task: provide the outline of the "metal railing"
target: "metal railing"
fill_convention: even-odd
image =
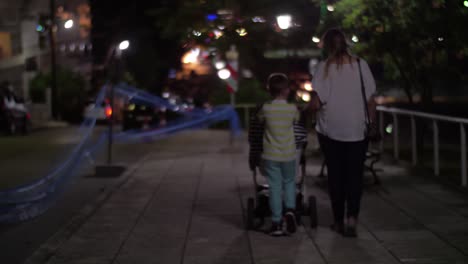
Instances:
[[[411,126],[411,150],[412,164],[416,166],[418,162],[417,141],[417,133],[416,118],[428,120],[432,122],[433,138],[433,169],[436,176],[440,175],[440,155],[439,122],[445,122],[457,124],[460,130],[460,159],[461,167],[460,165],[461,183],[463,187],[467,187],[467,159],[466,134],[465,125],[468,124],[468,119],[454,117],[442,115],[425,113],[424,112],[414,111],[382,106],[378,106],[377,110],[379,114],[379,126],[380,132],[383,136],[384,130],[384,113],[391,114],[393,125],[393,155],[396,160],[400,160],[399,120],[399,116],[407,116],[410,118]],[[380,143],[380,150],[383,151],[384,146],[382,140]]]
[[[254,104],[236,104],[235,107],[236,110],[240,113],[239,109],[240,111],[242,108],[242,114],[241,116],[243,120],[242,119],[243,128],[245,128],[247,129],[249,125],[249,121],[250,115],[256,107],[256,105]]]
[[[249,124],[249,120],[250,116],[253,112],[257,106],[257,104],[253,104],[251,103],[249,104],[237,104],[236,103],[235,108],[241,116],[242,120],[243,128],[248,128]],[[299,104],[299,106],[305,106],[305,104]]]
[[[433,138],[433,169],[436,176],[440,175],[440,155],[439,122],[447,122],[457,124],[459,125],[460,133],[460,165],[461,182],[462,186],[466,187],[468,182],[467,179],[467,160],[466,129],[465,127],[468,123],[468,119],[454,117],[442,115],[432,114],[422,112],[382,106],[378,106],[377,110],[379,114],[379,129],[381,134],[384,135],[384,113],[390,114],[392,117],[393,129],[393,155],[396,160],[400,160],[399,120],[399,116],[409,116],[411,124],[410,126],[411,134],[411,153],[412,163],[414,166],[418,164],[417,139],[417,131],[416,118],[425,119],[432,122]],[[248,128],[250,114],[256,106],[255,104],[238,104],[235,107],[242,115],[244,128]],[[384,141],[382,140],[379,147],[382,152],[384,149]]]

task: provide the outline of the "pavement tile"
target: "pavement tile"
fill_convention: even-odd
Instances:
[[[152,249],[146,250],[138,250],[138,249],[132,252],[123,254],[118,256],[112,264],[163,264],[180,263],[181,261],[182,255],[181,251],[174,249],[165,249],[162,251]]]
[[[205,214],[221,214],[225,215],[230,214],[237,214],[241,215],[242,213],[242,208],[240,202],[238,198],[235,199],[226,201],[227,200],[217,200],[198,202],[195,205],[195,209],[197,212],[201,212]]]
[[[78,236],[74,236],[69,242],[56,253],[54,257],[54,261],[62,261],[66,260],[71,261],[75,261],[83,259],[90,259],[102,261],[110,261],[115,255],[118,251],[120,246],[123,241],[114,240],[110,239],[102,239],[86,238]]]
[[[193,264],[198,263],[202,264],[207,263],[226,264],[247,263],[251,263],[251,261],[247,239],[245,232],[237,235],[228,237],[224,237],[224,239],[220,241],[218,240],[214,241],[207,238],[193,238],[188,241],[186,249],[184,253],[184,263],[188,263]]]
[[[186,199],[182,200],[174,199],[165,199],[167,198],[162,199],[159,197],[154,200],[148,205],[148,211],[162,211],[175,210],[173,209],[183,212],[190,211],[193,207],[193,201]]]
[[[397,231],[394,230],[390,231],[374,231],[374,233],[378,238],[381,241],[385,242],[404,241],[408,241],[429,240],[436,240],[438,239],[436,235],[431,232],[427,230],[411,230]]]
[[[329,230],[332,217],[328,195],[322,180],[315,178],[320,168],[319,159],[309,159],[306,182],[306,194],[312,194],[317,197],[319,226],[315,231],[301,226],[295,235],[276,238],[269,236],[262,232],[244,230],[243,207],[248,197],[254,197],[252,175],[247,166],[247,147],[240,151],[220,151],[228,148],[228,135],[217,131],[201,131],[177,137],[174,146],[169,145],[155,151],[123,186],[113,194],[81,228],[56,253],[48,263],[59,264],[65,263],[98,264],[104,263],[121,264],[172,263],[229,264],[257,263],[266,264],[305,264],[394,264],[398,263],[431,264],[457,264],[468,263],[468,226],[466,222],[468,214],[468,202],[467,198],[422,178],[409,178],[405,169],[396,165],[381,164],[384,170],[381,174],[383,186],[366,186],[358,231],[359,237],[355,239],[345,238]],[[259,181],[265,182],[264,178],[259,176]],[[310,220],[304,216],[304,223]]]
[[[374,241],[363,241],[365,240],[354,241],[347,239],[342,240],[335,240],[327,244],[327,247],[320,247],[328,262],[333,263],[398,263],[398,261],[390,254],[379,244]],[[319,246],[321,244],[318,242]]]
[[[390,242],[386,242],[385,244],[398,258],[403,259],[431,258],[442,259],[458,259],[464,256],[459,252],[445,243],[437,239],[420,239],[418,240],[413,240]]]
[[[454,192],[439,184],[429,183],[422,183],[424,184],[419,184],[412,186],[415,188],[425,194],[429,197],[433,199],[436,199],[446,204],[454,204],[452,205],[461,204],[466,204],[466,196],[463,195],[459,193]]]
[[[79,259],[63,259],[53,258],[47,263],[50,264],[107,264],[111,262],[111,260],[107,259],[98,258],[92,257],[83,257]]]
[[[273,237],[261,232],[249,232],[250,239],[251,239],[254,263],[307,263],[320,264],[325,263],[321,258],[313,243],[307,235],[304,229],[300,228],[297,233],[291,236],[277,237]]]

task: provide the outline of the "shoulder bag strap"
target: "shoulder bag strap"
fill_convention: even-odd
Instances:
[[[370,122],[369,111],[367,102],[367,98],[364,84],[362,72],[361,66],[361,62],[359,58],[357,59],[359,70],[360,75],[361,91],[364,105],[365,113],[366,124],[369,124]]]

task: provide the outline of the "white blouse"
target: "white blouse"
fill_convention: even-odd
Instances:
[[[330,63],[327,77],[325,73],[326,62],[322,62],[318,65],[312,81],[313,87],[317,93],[323,105],[317,114],[317,118],[316,131],[335,140],[349,142],[360,141],[364,139],[366,118],[365,111],[365,103],[362,96],[359,68],[356,60],[350,64],[345,64],[337,68],[337,64]],[[366,60],[360,59],[364,84],[367,100],[376,92],[376,84]]]

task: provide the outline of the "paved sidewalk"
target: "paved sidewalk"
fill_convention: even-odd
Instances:
[[[49,252],[51,258],[41,263],[56,264],[93,264],[198,263],[202,264],[279,263],[385,264],[398,263],[450,264],[468,263],[468,198],[431,182],[405,176],[405,170],[392,166],[385,166],[382,175],[382,187],[367,186],[363,206],[358,239],[343,238],[330,231],[331,213],[325,188],[317,182],[320,161],[312,159],[308,161],[306,185],[308,194],[317,195],[319,210],[319,226],[317,230],[309,229],[307,217],[305,227],[301,226],[295,236],[274,238],[260,232],[245,232],[243,214],[247,196],[253,196],[253,184],[247,161],[247,145],[243,142],[233,149],[228,148],[229,137],[227,133],[216,131],[191,131],[171,139],[175,144],[155,149],[132,174],[129,180],[112,194],[78,230],[55,251]],[[47,243],[38,253],[48,250]]]

